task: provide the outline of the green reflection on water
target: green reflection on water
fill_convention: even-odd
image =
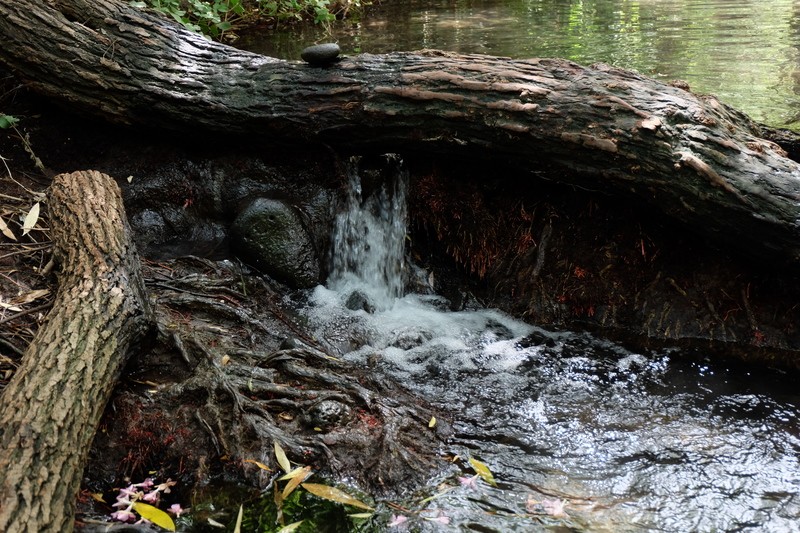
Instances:
[[[358,20],[336,23],[328,35],[322,27],[283,28],[274,33],[244,36],[237,46],[276,57],[297,59],[303,47],[316,42],[338,41],[345,54],[390,52],[430,48],[513,57],[564,57],[582,64],[605,62],[664,80],[680,79],[688,82],[695,92],[715,94],[725,102],[750,114],[753,119],[775,126],[800,127],[800,123],[793,122],[800,111],[800,70],[797,66],[800,43],[800,2],[789,0],[752,1],[748,0],[513,0],[399,1],[385,0]]]

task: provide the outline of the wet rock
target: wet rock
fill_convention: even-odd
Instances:
[[[270,276],[295,288],[309,288],[318,284],[321,274],[320,263],[312,239],[304,227],[298,213],[289,205],[279,200],[264,198],[259,198],[252,201],[236,218],[231,229],[231,249],[236,253]]]
[[[337,426],[345,425],[352,415],[352,411],[350,407],[344,403],[332,400],[324,400],[313,406],[306,414],[305,421],[308,426],[323,429],[328,429]]]
[[[371,301],[367,295],[360,291],[353,291],[347,299],[345,303],[346,308],[353,311],[363,310],[368,313],[372,314],[375,310],[375,306]]]
[[[336,61],[340,52],[340,48],[338,44],[334,43],[325,43],[316,45],[310,46],[302,50],[301,54],[301,58],[312,66],[323,66],[328,65]]]

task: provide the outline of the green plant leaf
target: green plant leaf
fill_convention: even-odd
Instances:
[[[0,129],[6,129],[11,127],[15,125],[19,121],[16,117],[2,114],[0,114]]]
[[[139,502],[133,502],[133,510],[137,512],[141,517],[161,527],[170,531],[176,531],[176,527],[171,517],[165,512],[151,505]]]
[[[375,510],[373,508],[348,494],[338,489],[326,485],[310,483],[303,483],[301,486],[310,493],[321,498],[371,511]]]
[[[483,463],[471,457],[468,460],[470,464],[478,475],[485,481],[491,485],[496,487],[497,485],[493,475],[489,468]]]

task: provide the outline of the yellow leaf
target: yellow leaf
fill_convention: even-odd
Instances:
[[[30,230],[34,228],[38,220],[40,208],[39,202],[36,202],[32,207],[24,219],[22,230],[23,228],[22,236],[26,235]]]
[[[333,487],[320,484],[309,483],[305,483],[301,485],[307,491],[316,496],[336,502],[371,511],[375,510],[373,508],[342,491]]]
[[[303,520],[284,526],[276,533],[289,533],[296,530],[303,522]]]
[[[349,517],[353,519],[365,519],[369,518],[374,514],[372,513],[366,512],[368,513],[360,513],[348,514],[348,518]]]
[[[302,473],[310,471],[310,467],[306,466],[304,467],[298,467],[286,474],[279,478],[278,481],[283,481],[295,478],[301,475]]]
[[[266,465],[265,464],[255,460],[250,459],[246,459],[242,462],[249,463],[250,463],[254,464],[260,468],[260,469],[271,472],[273,470]]]
[[[161,527],[170,531],[175,531],[176,529],[175,525],[171,517],[165,512],[151,505],[139,502],[133,502],[133,509],[143,518]]]
[[[430,428],[433,428],[436,424],[436,418],[432,416],[428,424],[429,429]]]
[[[283,470],[288,474],[291,470],[291,466],[289,461],[283,449],[277,441],[275,441],[274,446],[275,454],[277,461]]]
[[[106,503],[105,501],[102,493],[91,493],[91,497],[96,501],[97,501],[101,503]]]
[[[497,486],[496,482],[492,473],[488,467],[483,463],[471,457],[468,460],[470,464],[478,475],[485,481],[493,486]]]
[[[239,510],[237,519],[233,533],[241,533],[241,527],[243,516],[243,505],[240,504],[240,508]]]
[[[307,466],[299,469],[299,474],[289,473],[294,475],[289,482],[285,486],[281,496],[284,500],[307,478],[310,472],[311,467]]]
[[[8,227],[4,220],[0,217],[0,231],[4,235],[10,239],[15,241],[17,240],[13,233]]]

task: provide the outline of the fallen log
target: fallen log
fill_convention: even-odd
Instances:
[[[49,209],[54,252],[61,264],[58,294],[46,324],[39,332],[23,357],[21,365],[1,396],[0,411],[0,532],[72,531],[74,507],[87,454],[105,406],[130,352],[145,335],[153,321],[118,187],[111,177],[92,171],[56,175],[51,188]]]
[[[354,151],[425,151],[467,157],[503,159],[541,178],[563,181],[606,193],[628,195],[684,222],[693,230],[747,251],[793,261],[800,258],[800,167],[777,144],[764,139],[757,124],[710,96],[703,96],[607,65],[585,67],[560,59],[521,60],[430,51],[349,57],[325,68],[264,57],[205,40],[152,13],[140,11],[118,0],[62,0],[53,4],[22,0],[0,0],[0,60],[16,71],[35,90],[77,109],[100,115],[111,121],[164,129],[319,142]]]

